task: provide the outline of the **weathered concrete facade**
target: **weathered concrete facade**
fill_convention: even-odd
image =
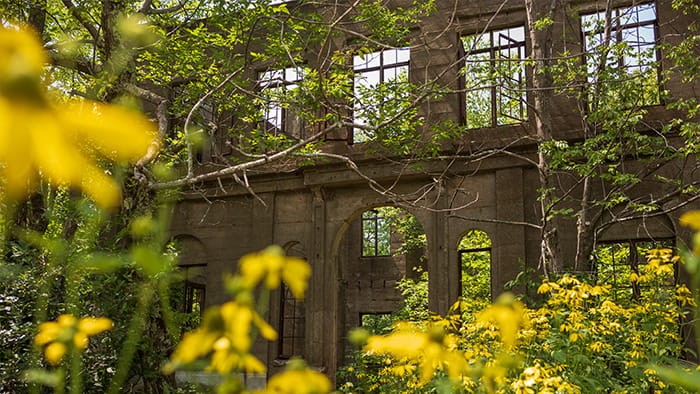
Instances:
[[[184,249],[181,264],[206,264],[206,304],[211,305],[227,301],[222,281],[223,273],[233,271],[240,256],[273,244],[288,246],[311,264],[313,271],[303,309],[304,329],[303,356],[312,364],[332,374],[345,355],[345,337],[348,327],[358,325],[360,313],[388,312],[401,301],[392,285],[406,273],[405,265],[393,258],[379,257],[370,260],[360,257],[361,244],[358,220],[363,211],[376,207],[396,204],[396,200],[374,191],[367,181],[340,162],[298,168],[286,173],[262,172],[247,177],[256,196],[232,181],[207,185],[205,195],[190,193],[176,206],[171,235],[179,238]],[[444,314],[461,292],[457,246],[462,236],[471,229],[484,230],[492,240],[492,294],[496,294],[525,267],[537,269],[540,250],[540,232],[521,223],[538,223],[538,173],[530,163],[505,155],[495,155],[476,162],[469,160],[427,162],[421,171],[411,170],[364,153],[363,145],[329,140],[327,150],[354,158],[363,173],[382,184],[394,184],[392,191],[414,203],[401,205],[416,217],[427,234],[426,255],[431,309]],[[415,28],[415,47],[411,49],[410,78],[423,81],[437,77],[458,89],[460,36],[482,31],[487,26],[498,28],[527,23],[522,1],[439,1],[436,12]],[[474,152],[512,144],[521,154],[535,156],[532,125],[526,123],[479,129],[446,147],[446,154]],[[641,238],[650,239],[688,236],[676,225],[680,212],[612,226],[597,241]],[[663,43],[676,41],[690,21],[672,9],[670,0],[656,1],[659,37]],[[425,103],[420,109],[428,124],[450,119],[459,122],[462,116],[461,95],[454,93]],[[558,138],[577,137],[581,121],[573,101],[562,98],[551,106]],[[576,1],[568,14],[554,16],[564,37],[556,43],[563,48],[581,45],[579,21],[572,15],[594,9],[592,2]],[[573,261],[575,250],[575,221],[560,221],[561,254]],[[697,96],[700,86],[685,86],[676,77],[663,85],[675,97]],[[258,342],[256,352],[273,368],[279,355],[279,344]],[[660,105],[648,108],[648,124],[661,124],[673,115]],[[280,322],[279,294],[272,296],[269,321]],[[643,195],[654,191],[658,184],[640,184],[635,192]],[[596,195],[605,195],[604,185],[594,185]],[[679,176],[675,168],[668,167],[669,176]],[[698,180],[700,173],[681,174]],[[572,181],[563,177],[561,187]],[[663,59],[662,68],[670,66]]]

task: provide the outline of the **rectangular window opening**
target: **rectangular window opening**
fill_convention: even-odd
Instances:
[[[307,137],[305,124],[302,118],[290,108],[294,101],[294,95],[303,77],[303,69],[299,67],[290,67],[285,69],[268,70],[259,74],[258,85],[261,91],[260,95],[264,102],[262,110],[262,120],[260,126],[261,131],[267,134],[277,136],[283,135],[293,139],[303,139]]]
[[[634,105],[639,106],[660,104],[660,77],[657,48],[658,36],[658,27],[655,3],[650,3],[610,10],[609,31],[606,35],[606,11],[582,15],[581,20],[588,82],[596,86],[593,91],[598,91],[597,98],[590,94],[588,99],[593,106],[596,101],[608,99],[624,100]]]
[[[363,128],[362,126],[372,126],[376,120],[381,118],[382,108],[383,103],[399,99],[396,92],[390,87],[392,83],[398,84],[408,82],[408,77],[410,54],[410,48],[402,48],[390,49],[359,55],[353,56],[354,86],[354,93],[353,122],[359,127],[354,127],[352,133],[352,143],[359,143],[369,141],[374,138],[372,130]]]
[[[362,241],[362,257],[368,257],[391,256],[391,228],[389,219],[383,217],[378,210],[371,210],[363,213],[361,221]]]
[[[520,123],[527,120],[525,61],[526,59],[525,34],[524,25],[462,37],[462,42],[465,53],[464,81],[465,95],[465,123],[468,128],[478,128]]]

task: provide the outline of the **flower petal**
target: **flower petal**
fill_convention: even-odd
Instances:
[[[47,346],[45,350],[45,358],[50,364],[54,366],[58,365],[65,354],[67,350],[66,345],[60,342],[54,342]]]
[[[136,161],[145,155],[148,149],[155,140],[156,133],[154,124],[141,114],[123,107],[88,101],[79,101],[68,104],[66,109],[60,111],[62,122],[68,130],[74,134],[81,142],[86,143],[108,158],[122,162]]]
[[[86,317],[81,319],[78,323],[78,330],[84,333],[89,336],[95,335],[103,331],[111,329],[113,327],[113,323],[110,319],[102,317]]]

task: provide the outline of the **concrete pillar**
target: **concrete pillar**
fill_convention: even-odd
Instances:
[[[444,315],[446,314],[451,304],[456,298],[455,293],[458,287],[451,278],[450,262],[449,258],[448,231],[446,212],[439,211],[447,206],[445,193],[442,193],[435,207],[438,210],[432,213],[432,222],[429,229],[425,229],[428,238],[429,246],[428,266],[429,278],[429,307],[431,311]]]
[[[337,292],[335,280],[335,270],[332,263],[327,261],[328,256],[326,245],[326,203],[322,188],[318,187],[313,189],[312,210],[312,233],[310,249],[308,255],[312,270],[307,297],[307,304],[306,315],[307,321],[305,334],[307,346],[305,346],[307,360],[312,366],[317,367],[335,365],[334,357],[335,347],[335,337],[333,329],[337,313],[337,302],[334,296]]]
[[[515,278],[518,272],[524,269],[524,263],[526,255],[525,246],[525,229],[523,225],[513,223],[524,221],[523,170],[519,167],[496,170],[495,188],[496,196],[496,219],[503,222],[496,224],[496,230],[492,242],[492,279],[491,284],[493,298],[497,297],[503,290],[505,283]]]

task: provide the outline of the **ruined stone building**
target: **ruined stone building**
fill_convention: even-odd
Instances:
[[[444,314],[469,283],[462,283],[460,256],[460,239],[471,230],[484,231],[489,237],[491,295],[502,293],[504,285],[525,269],[539,270],[541,233],[533,224],[540,223],[538,170],[533,164],[537,151],[532,108],[532,66],[519,61],[506,81],[487,81],[481,89],[469,89],[470,61],[496,58],[505,51],[510,59],[526,59],[531,48],[524,2],[493,0],[437,0],[437,9],[414,27],[411,47],[387,49],[352,59],[357,83],[368,87],[406,73],[415,83],[438,78],[453,89],[453,93],[426,99],[418,110],[426,126],[449,120],[472,130],[443,144],[442,160],[426,160],[420,167],[404,165],[400,160],[366,150],[372,136],[360,128],[345,128],[328,137],[323,151],[351,158],[358,167],[358,172],[339,159],[274,170],[265,167],[246,173],[250,190],[229,178],[205,184],[196,192],[187,192],[176,207],[171,233],[183,249],[180,264],[186,276],[188,293],[209,306],[227,301],[222,281],[223,273],[235,270],[239,257],[275,243],[310,263],[313,271],[305,301],[294,301],[284,290],[273,294],[268,317],[280,334],[278,341],[258,344],[255,352],[273,370],[291,356],[301,355],[312,365],[333,375],[347,351],[346,337],[348,329],[360,325],[362,315],[393,312],[402,302],[395,283],[419,265],[429,273],[429,305],[433,311]],[[645,1],[614,1],[612,34],[647,56],[631,65],[643,72],[651,68],[670,69],[671,63],[662,51],[650,50],[654,43],[676,44],[694,18],[672,9],[671,0]],[[689,234],[677,225],[679,214],[700,204],[693,200],[676,211],[616,222],[597,233],[596,245],[613,241],[627,247],[632,261],[641,243],[660,242],[670,245]],[[580,53],[596,39],[586,24],[604,15],[605,1],[570,1],[565,11],[552,16],[561,36],[553,38],[554,53]],[[392,239],[379,207],[398,206],[415,217],[426,234],[424,258],[392,254],[401,243],[395,235]],[[697,97],[700,85],[686,84],[674,73],[661,84],[668,96],[648,102],[642,126],[654,130],[675,116],[662,103],[676,97]],[[581,112],[576,99],[561,95],[548,105],[556,140],[581,138]],[[264,109],[265,130],[301,139],[305,125],[283,108],[270,105]],[[576,217],[557,221],[561,260],[574,262],[576,250]],[[261,90],[274,84],[293,84],[298,75],[291,69],[271,70],[251,69],[251,78],[259,78]],[[692,184],[700,179],[699,171],[686,163],[659,168],[660,173]],[[656,182],[641,182],[631,193],[642,197],[664,193]],[[218,136],[202,154],[203,166],[217,154],[227,154]],[[532,159],[528,161],[504,152],[486,155],[474,161],[479,152],[503,148]],[[553,183],[555,188],[576,187],[575,181],[563,176]],[[604,184],[593,184],[594,194],[601,196],[606,192]],[[351,45],[351,37],[337,41],[337,46]],[[681,202],[689,197],[678,195],[673,201]],[[594,266],[577,268],[595,272]]]

